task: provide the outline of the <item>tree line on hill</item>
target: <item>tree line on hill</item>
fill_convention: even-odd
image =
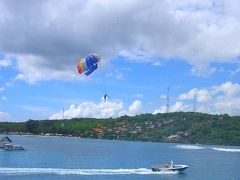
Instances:
[[[172,113],[156,114],[157,115],[149,114],[143,114],[132,117],[127,116],[123,116],[115,119],[111,118],[102,119],[88,118],[75,118],[68,120],[29,120],[25,122],[0,122],[0,133],[31,134],[40,135],[51,135],[74,136],[90,138],[113,139],[146,141],[165,142],[188,143],[213,144],[224,145],[240,145],[240,116],[229,116],[228,114],[218,115],[214,115],[201,113],[187,112],[176,112]]]

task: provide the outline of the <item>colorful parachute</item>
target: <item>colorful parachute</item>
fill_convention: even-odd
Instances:
[[[98,65],[97,63],[100,61],[100,57],[94,54],[92,54],[86,57],[87,58],[80,59],[80,61],[77,66],[78,71],[80,74],[83,73],[87,76],[91,74],[91,73],[97,69]]]

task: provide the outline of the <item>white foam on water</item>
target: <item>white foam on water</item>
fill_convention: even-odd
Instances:
[[[228,148],[212,147],[208,147],[210,146],[206,147],[208,146],[204,147],[195,145],[176,145],[177,148],[182,149],[196,150],[207,149],[219,151],[228,152],[240,152],[240,149],[234,148]]]
[[[240,152],[240,149],[236,149],[226,148],[211,148],[211,149],[219,151],[230,152]]]
[[[168,171],[160,172],[154,172],[150,169],[143,168],[135,169],[65,169],[45,168],[12,168],[0,167],[0,174],[17,175],[21,175],[40,174],[47,174],[66,175],[115,175],[134,174],[144,175],[155,174],[176,174],[179,172],[172,172]]]
[[[198,150],[199,149],[205,149],[205,148],[200,146],[194,145],[177,145],[177,148],[184,149]]]

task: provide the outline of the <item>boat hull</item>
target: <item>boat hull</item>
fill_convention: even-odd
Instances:
[[[24,147],[20,145],[16,145],[8,144],[4,146],[6,147],[2,148],[6,151],[19,151],[24,150]]]
[[[4,148],[5,151],[19,151],[24,150],[23,146],[22,148]]]
[[[175,165],[172,167],[152,167],[152,171],[154,172],[165,171],[180,172],[182,172],[188,168],[188,166],[186,165]]]

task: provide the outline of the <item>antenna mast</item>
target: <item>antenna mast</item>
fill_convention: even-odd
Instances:
[[[170,112],[169,111],[169,87],[168,85],[167,94],[167,100],[166,109],[166,113]]]
[[[63,108],[62,121],[61,126],[63,129],[64,125],[64,106]]]
[[[197,96],[196,89],[194,91],[194,105],[193,110],[195,114],[196,111],[196,100]]]

